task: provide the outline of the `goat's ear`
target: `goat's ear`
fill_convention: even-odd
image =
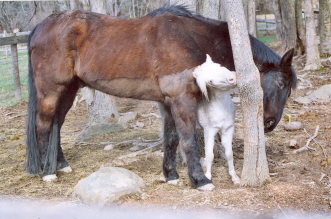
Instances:
[[[199,66],[195,68],[192,74],[193,74],[193,77],[196,78],[198,77],[198,71],[200,71],[200,66]]]
[[[206,55],[206,63],[209,62],[209,63],[213,63],[212,59],[211,58],[207,53]]]

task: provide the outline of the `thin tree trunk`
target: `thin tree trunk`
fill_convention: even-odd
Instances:
[[[279,3],[281,11],[282,26],[281,31],[282,48],[282,52],[288,51],[288,50],[296,47],[297,34],[296,33],[295,9],[295,0],[279,0]]]
[[[265,148],[263,117],[263,92],[260,83],[260,77],[259,72],[254,63],[251,51],[251,47],[245,20],[243,5],[241,1],[232,1],[224,0],[225,2],[226,15],[228,23],[236,71],[238,79],[238,86],[240,93],[241,102],[244,115],[244,142],[245,146],[244,153],[244,161],[241,184],[245,186],[259,186],[270,180]]]
[[[248,32],[252,35],[256,37],[256,15],[255,10],[256,12],[255,0],[248,0],[247,5],[247,18]]]
[[[321,56],[326,57],[330,57],[331,55],[331,11],[329,7],[329,3],[331,6],[331,0],[319,0],[319,13],[320,33],[320,52]]]
[[[76,0],[70,0],[70,9],[72,10],[74,10],[78,9],[78,3],[77,5],[78,1]]]
[[[314,14],[312,4],[312,0],[305,0],[304,3],[304,7],[306,26],[306,41],[307,49],[306,47],[307,55],[306,62],[304,70],[317,70],[321,68],[322,68],[321,61],[320,63],[320,58],[317,41],[316,38],[316,28],[314,18]]]
[[[302,16],[302,0],[295,0],[295,6],[296,22],[297,32],[296,51],[296,55],[301,55],[305,54],[306,43],[305,30],[305,29]]]
[[[219,0],[205,0],[203,1],[198,1],[198,3],[197,12],[201,15],[205,17],[218,20],[220,17],[220,12],[219,8],[220,8],[219,4]]]
[[[277,39],[281,39],[282,31],[282,20],[280,10],[279,0],[271,0],[273,12],[275,16],[276,24],[276,35]]]

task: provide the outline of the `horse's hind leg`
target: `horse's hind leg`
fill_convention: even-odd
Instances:
[[[159,105],[160,111],[162,110],[164,130],[163,132],[164,148],[163,170],[163,172],[167,182],[171,183],[176,181],[179,177],[179,176],[176,170],[176,149],[178,145],[179,141],[179,137],[176,129],[176,125],[171,114],[171,112],[170,108],[160,103]]]
[[[61,100],[59,101],[58,110],[59,130],[59,132],[65,120],[65,117],[72,105],[79,87],[78,82],[74,82],[68,86],[66,91],[65,91],[61,97]],[[57,170],[63,172],[71,172],[72,170],[67,161],[65,160],[61,145],[61,139],[59,139],[58,142],[58,149],[57,166]]]
[[[222,136],[221,138],[222,144],[225,149],[225,154],[227,161],[229,174],[234,184],[238,184],[240,183],[240,179],[237,175],[235,171],[234,164],[232,146],[232,142],[234,130],[234,129],[233,125],[225,130],[222,130]]]
[[[38,98],[37,104],[36,125],[36,131],[38,147],[41,160],[40,164],[43,171],[43,179],[46,181],[50,181],[56,178],[56,170],[58,150],[57,147],[60,136],[59,135],[59,128],[57,111],[57,107],[59,99],[59,94],[51,93],[52,94],[45,95],[41,98]]]

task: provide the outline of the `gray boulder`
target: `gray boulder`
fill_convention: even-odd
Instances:
[[[121,131],[125,129],[123,125],[122,124],[110,123],[97,123],[99,124],[94,124],[90,126],[85,130],[79,134],[77,135],[76,140],[77,143],[91,139],[93,135],[104,134],[110,133],[113,132],[117,132]]]
[[[308,95],[304,97],[299,97],[294,100],[295,101],[302,104],[308,104],[313,101],[319,99],[326,100],[330,98],[331,94],[331,84],[327,84],[329,85],[324,85],[319,88],[316,90],[312,92]]]
[[[102,207],[108,204],[115,202],[120,199],[127,196],[140,195],[141,193],[140,187],[144,187],[144,182],[139,176],[134,173],[123,168],[113,167],[101,167],[98,171],[93,173],[89,176],[79,181],[75,187],[74,186],[75,193],[82,201],[83,203],[91,205],[96,205]]]

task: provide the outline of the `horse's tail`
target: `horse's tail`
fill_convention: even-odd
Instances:
[[[27,131],[26,162],[26,166],[25,171],[31,174],[39,174],[41,167],[44,175],[55,174],[57,166],[58,146],[60,143],[59,127],[58,118],[58,112],[56,112],[53,121],[49,136],[49,140],[48,145],[44,148],[43,157],[41,158],[38,144],[37,139],[36,126],[37,104],[37,94],[33,68],[31,61],[30,45],[31,39],[38,25],[31,31],[27,41],[29,55],[28,62],[28,67],[29,71],[28,76],[28,87],[29,91],[28,106]],[[43,167],[40,166],[43,165]]]
[[[34,78],[33,71],[32,62],[31,64],[30,43],[31,39],[35,31],[36,26],[31,32],[28,38],[27,46],[28,48],[28,70],[29,68],[28,77],[28,93],[29,95],[28,100],[27,131],[26,136],[27,134],[26,140],[27,138],[26,147],[26,163],[25,172],[32,174],[39,174],[40,166],[40,159],[39,150],[37,142],[36,129],[36,122],[37,100],[37,96]]]

